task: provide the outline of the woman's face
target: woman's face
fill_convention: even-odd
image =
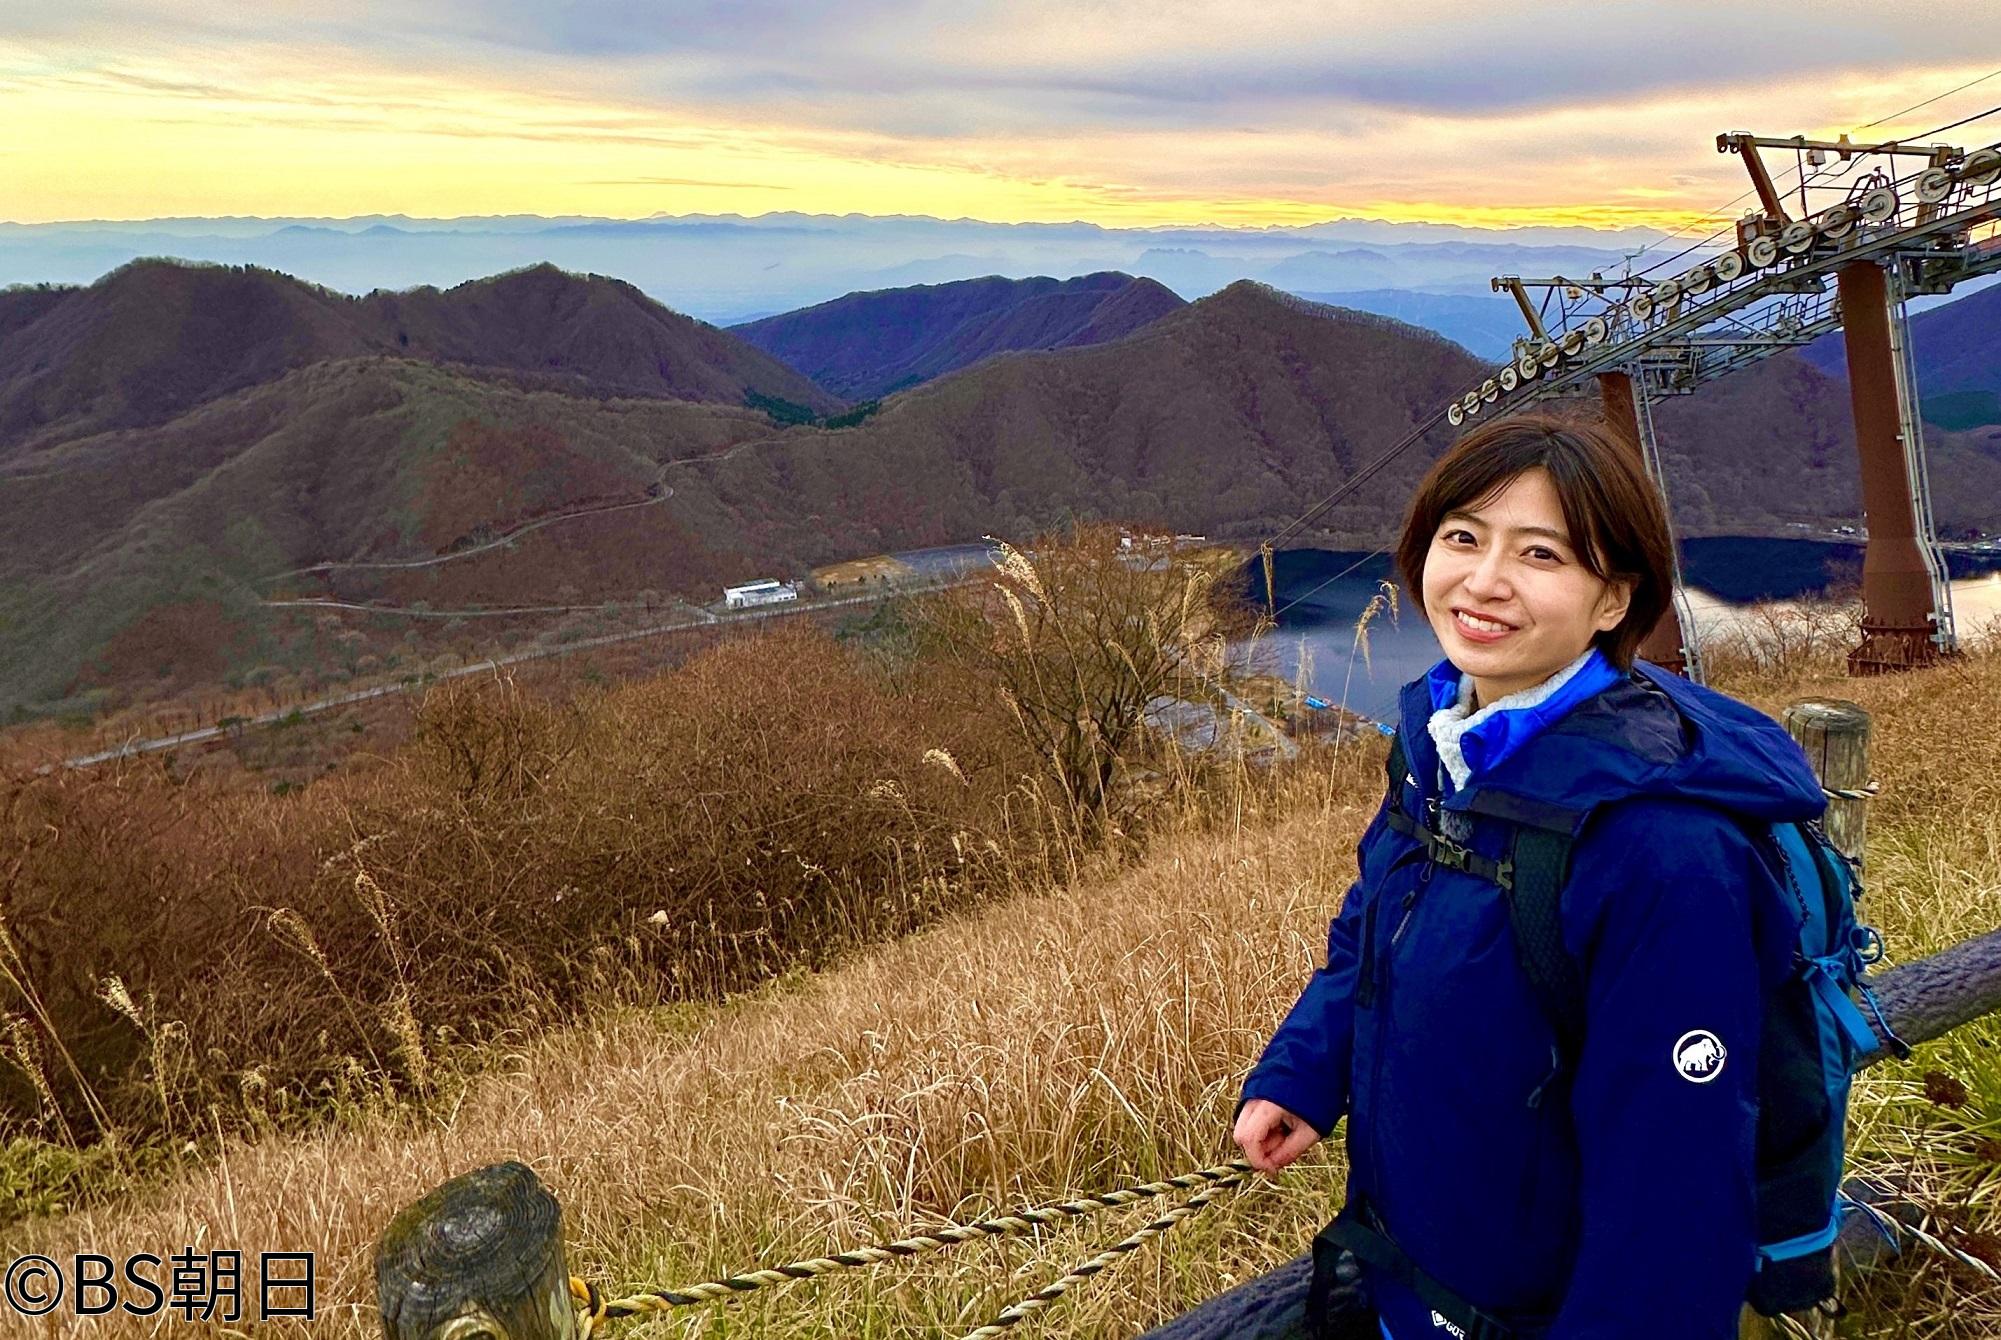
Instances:
[[[1630,599],[1630,582],[1607,583],[1585,568],[1567,529],[1558,495],[1546,471],[1536,467],[1517,476],[1485,503],[1447,512],[1434,533],[1423,570],[1423,604],[1428,619],[1449,661],[1474,679],[1477,707],[1540,682],[1582,654],[1596,633],[1616,628]]]

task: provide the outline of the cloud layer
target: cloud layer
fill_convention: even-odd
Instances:
[[[1988,0],[1756,2],[1361,5],[1350,0],[1016,0],[711,0],[674,4],[618,0],[269,0],[255,7],[213,0],[13,0],[0,15],[0,94],[10,105],[0,217],[17,220],[196,213],[747,212],[773,208],[1126,222],[1304,222],[1344,212],[1464,222],[1684,222],[1742,189],[1741,166],[1710,147],[1719,130],[1827,134],[1857,128],[1989,71],[1963,53],[2001,53],[2001,9]],[[1999,76],[1870,133],[1916,131],[2001,102]]]

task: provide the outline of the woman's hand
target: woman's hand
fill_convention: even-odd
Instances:
[[[1321,1138],[1321,1134],[1288,1110],[1268,1100],[1254,1098],[1245,1103],[1236,1121],[1233,1137],[1253,1167],[1263,1172],[1275,1172],[1285,1167]]]

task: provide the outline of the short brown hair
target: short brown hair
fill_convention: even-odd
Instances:
[[[1429,469],[1413,498],[1394,552],[1398,571],[1416,608],[1423,608],[1423,568],[1434,537],[1447,511],[1477,508],[1527,469],[1544,469],[1560,499],[1566,526],[1585,568],[1603,580],[1633,582],[1627,614],[1614,629],[1597,633],[1593,640],[1619,669],[1630,670],[1637,648],[1672,602],[1673,542],[1660,492],[1645,471],[1637,447],[1625,444],[1604,421],[1525,412],[1485,423],[1460,439]]]

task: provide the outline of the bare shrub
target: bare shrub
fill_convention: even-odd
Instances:
[[[457,679],[436,687],[425,696],[416,717],[410,760],[415,774],[464,800],[517,801],[539,787],[576,747],[582,730],[576,714],[528,697],[507,673],[497,672],[491,680]]]
[[[14,777],[0,791],[0,1012],[0,1116],[8,1131],[80,1147],[116,1129],[128,1137],[184,1137],[433,1093],[452,1054],[574,1016],[607,995],[641,1001],[717,996],[925,922],[947,908],[1032,876],[1049,836],[1014,791],[1030,760],[921,672],[891,677],[817,631],[798,629],[726,642],[656,680],[582,694],[566,706],[538,700],[504,677],[439,687],[422,703],[412,741],[372,770],[281,799],[175,780],[156,764]]]
[[[1793,680],[1845,673],[1847,652],[1860,642],[1863,608],[1859,602],[1779,602],[1756,605],[1733,613],[1728,621],[1701,638],[1700,651],[1706,680],[1724,689],[1779,677]]]
[[[1120,779],[1140,741],[1147,705],[1162,697],[1221,702],[1228,638],[1249,626],[1249,614],[1233,607],[1218,590],[1222,566],[1197,564],[1163,543],[1128,544],[1118,527],[1093,526],[1019,550],[1005,545],[992,580],[930,606],[930,641],[967,677],[971,699],[1000,710],[1039,765],[1037,790],[1073,833],[1088,841],[1120,826]]]

